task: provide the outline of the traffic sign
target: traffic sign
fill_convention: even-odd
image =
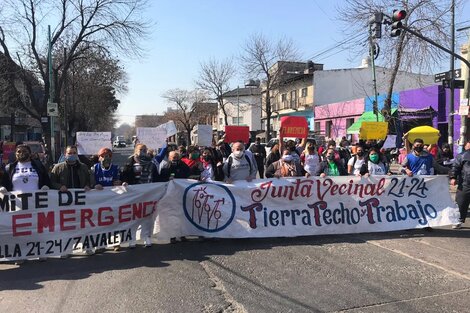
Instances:
[[[466,83],[462,80],[453,80],[453,88],[456,89],[463,89],[465,84]],[[452,88],[452,80],[448,79],[444,79],[446,80],[442,80],[442,84],[444,87],[445,88]]]
[[[56,117],[58,117],[59,116],[58,105],[57,103],[48,102],[47,105],[47,116]]]
[[[442,72],[434,75],[434,79],[436,83],[445,80],[450,80],[452,75],[451,76],[452,71],[448,71],[446,72]],[[454,78],[460,78],[461,76],[461,69],[458,69],[454,70]],[[455,88],[457,88],[456,86]]]

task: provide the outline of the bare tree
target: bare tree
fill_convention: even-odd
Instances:
[[[169,109],[165,114],[168,120],[173,120],[182,126],[186,132],[188,145],[191,144],[191,131],[194,125],[195,125],[194,112],[192,109],[192,95],[190,91],[179,89],[170,89],[161,96],[166,99],[168,102],[174,106],[174,109]]]
[[[269,140],[271,136],[270,132],[272,109],[271,104],[272,92],[281,81],[282,77],[285,73],[285,69],[283,61],[294,61],[298,60],[298,54],[297,50],[294,46],[292,40],[285,39],[281,39],[274,43],[269,40],[262,34],[253,34],[247,41],[243,49],[241,60],[242,66],[248,77],[258,78],[262,81],[264,98],[263,96],[262,109],[265,113],[266,117],[266,139]]]
[[[46,115],[46,104],[51,101],[60,103],[60,95],[68,72],[73,62],[82,57],[87,50],[94,48],[130,55],[140,55],[142,51],[138,44],[140,39],[146,36],[150,25],[141,19],[141,11],[146,8],[147,0],[46,0],[42,1],[32,0],[3,0],[0,21],[0,50],[5,66],[0,69],[0,74],[10,87],[19,93],[15,83],[21,80],[27,93],[26,101],[19,99],[16,103],[32,117],[40,121],[42,115]],[[52,73],[54,85],[50,86],[47,52],[48,48],[47,29],[44,20],[57,21],[52,27],[51,43],[55,57],[52,68]],[[54,98],[50,99],[50,89],[54,90]],[[64,57],[58,57],[64,55],[63,47],[67,49]],[[41,92],[41,96],[37,96],[38,87]]]
[[[201,64],[201,68],[199,74],[199,78],[196,83],[198,87],[209,92],[213,98],[213,99],[217,101],[219,109],[221,109],[224,116],[225,125],[228,125],[228,115],[222,95],[229,90],[229,82],[233,77],[235,73],[235,68],[232,59],[228,59],[220,62],[214,59],[210,59],[210,60]]]
[[[438,43],[443,46],[450,46],[450,37],[447,31],[450,27],[448,15],[450,10],[450,2],[446,0],[347,0],[338,10],[340,20],[344,22],[344,34],[351,39],[359,33],[368,33],[368,21],[372,12],[382,12],[392,16],[392,9],[403,9],[408,13],[403,23],[407,26]],[[396,38],[389,36],[388,31],[391,26],[385,26],[381,39],[377,40],[381,52],[376,62],[381,62],[384,66],[392,69],[390,81],[387,92],[387,96],[384,107],[390,113],[391,98],[398,71],[412,71],[428,75],[435,68],[439,66],[444,58],[449,58],[442,51],[414,36],[404,31]],[[367,54],[369,47],[361,42],[351,40],[348,49],[362,55]],[[457,0],[457,5],[462,2]]]

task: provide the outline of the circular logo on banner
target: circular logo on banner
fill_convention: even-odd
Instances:
[[[235,215],[236,207],[235,200],[230,190],[225,186],[212,183],[203,182],[190,185],[185,191],[183,197],[183,207],[186,218],[197,228],[206,232],[217,232],[226,228],[232,221]]]

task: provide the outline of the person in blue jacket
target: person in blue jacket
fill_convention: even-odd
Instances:
[[[119,169],[118,165],[112,163],[112,151],[108,148],[101,148],[98,153],[98,163],[94,164],[91,168],[91,179],[92,185],[95,189],[100,190],[104,187],[114,186],[121,185],[122,183],[119,176],[120,176]]]

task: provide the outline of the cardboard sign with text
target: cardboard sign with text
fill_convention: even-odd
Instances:
[[[360,136],[359,134],[360,139],[371,140],[381,140],[385,138],[386,138],[388,131],[388,123],[386,122],[362,122],[360,130]]]
[[[228,143],[232,143],[240,140],[244,142],[245,144],[248,143],[250,135],[249,132],[249,127],[247,126],[227,126],[229,125],[225,126],[225,136],[224,141]]]
[[[299,116],[285,116],[281,118],[280,135],[282,138],[288,137],[301,138],[307,138],[309,130],[307,121],[305,117]]]

